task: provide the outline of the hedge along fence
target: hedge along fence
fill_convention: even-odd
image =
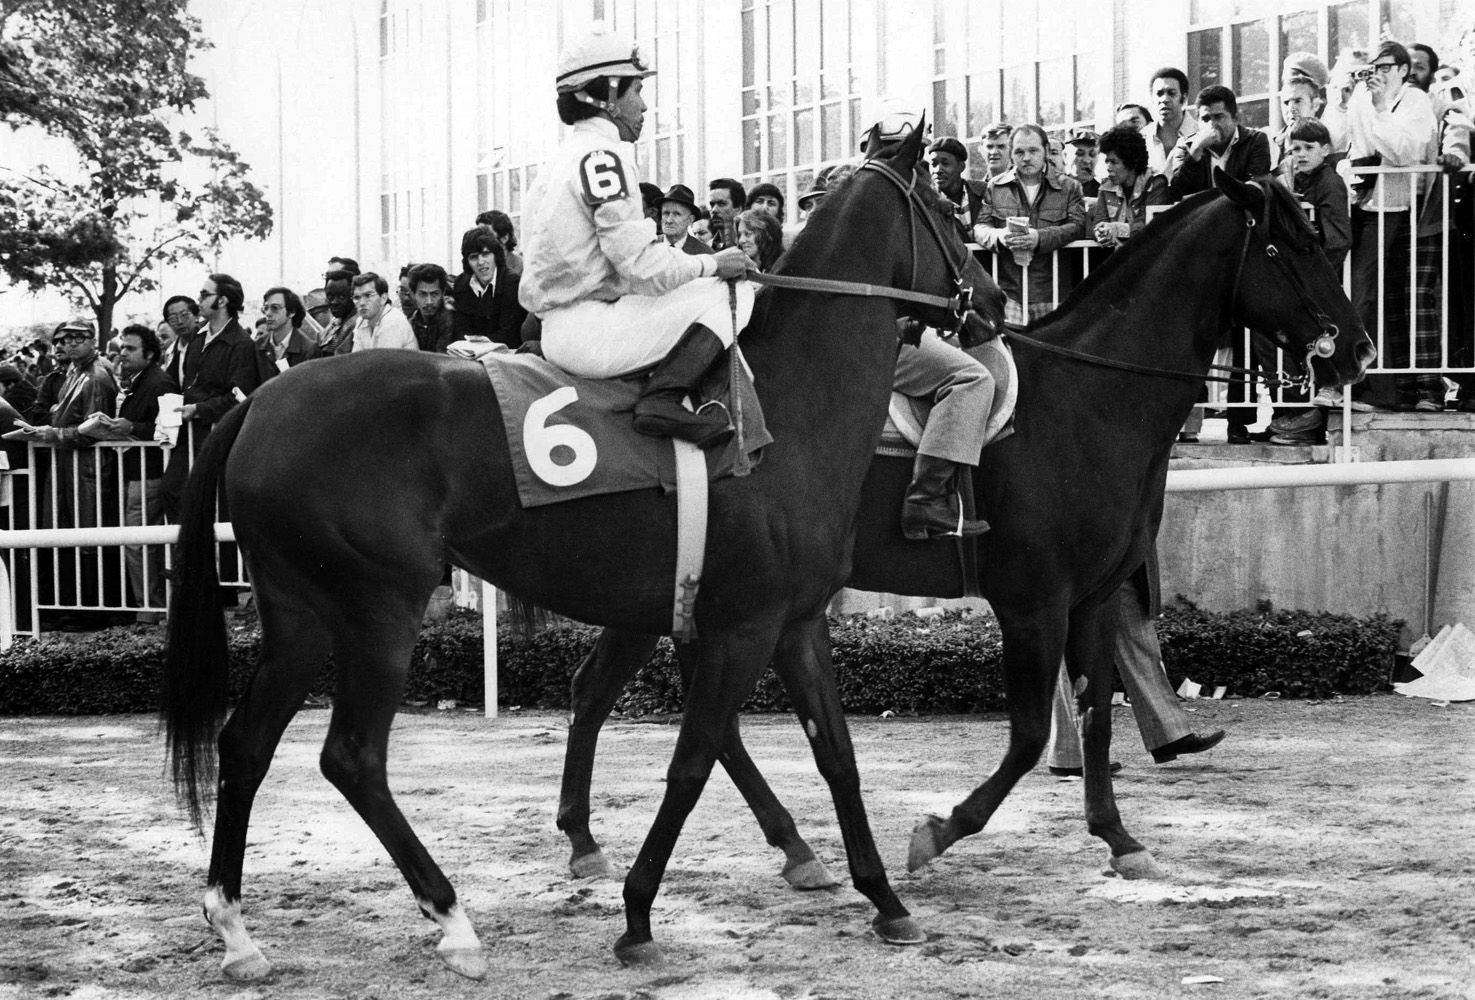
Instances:
[[[1370,693],[1384,687],[1392,669],[1402,621],[1270,609],[1214,614],[1185,603],[1167,610],[1157,626],[1171,682],[1176,686],[1187,676],[1202,684],[1227,686],[1234,695],[1254,697],[1273,690],[1288,698]],[[885,621],[857,616],[830,619],[833,657],[843,708],[851,713],[947,714],[998,711],[1005,707],[1000,635],[993,617],[949,612],[925,618],[909,614]],[[154,711],[164,653],[164,629],[135,627],[110,629],[70,641],[20,642],[0,658],[0,714],[94,714]],[[568,708],[570,677],[595,643],[598,628],[571,624],[550,627],[532,636],[502,635],[498,643],[500,700],[503,705],[555,709]],[[481,619],[462,611],[423,628],[413,654],[405,695],[406,702],[480,704],[484,698]],[[633,715],[681,711],[682,684],[669,642],[663,641],[652,659],[626,688],[615,711]],[[253,670],[260,636],[254,624],[235,627],[230,634],[232,695],[242,692]],[[770,670],[743,708],[750,712],[786,711],[790,705],[781,683]],[[335,684],[335,666],[328,661],[312,692],[330,697]]]

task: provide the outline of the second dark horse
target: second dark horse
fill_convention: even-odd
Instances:
[[[1267,332],[1292,358],[1306,357],[1319,384],[1345,384],[1359,378],[1376,353],[1293,197],[1280,184],[1242,184],[1219,174],[1219,192],[1200,195],[1166,213],[1091,275],[1060,309],[1028,330],[1030,338],[1078,353],[1068,357],[1025,342],[1015,349],[1020,388],[1014,435],[984,450],[974,488],[993,530],[979,540],[980,584],[1001,628],[1011,739],[1002,763],[946,817],[926,816],[912,833],[908,867],[919,868],[964,837],[980,832],[1019,779],[1035,766],[1049,738],[1050,705],[1062,655],[1071,679],[1087,678],[1081,705],[1087,827],[1110,846],[1112,868],[1131,878],[1159,871],[1149,853],[1122,825],[1108,768],[1114,615],[1107,599],[1144,560],[1160,523],[1170,451],[1215,355],[1235,324]],[[650,658],[655,636],[606,631],[574,677],[572,715],[558,823],[572,843],[571,869],[587,877],[610,869],[589,827],[589,793],[598,732],[626,681]],[[898,512],[909,466],[902,459],[876,458],[863,490],[848,586],[861,590],[953,598],[964,592],[956,554],[951,542],[908,542],[898,530]],[[799,889],[834,884],[742,746],[734,719],[721,759],[772,844],[785,851],[784,877]],[[830,672],[828,631],[817,619],[785,634],[774,660],[775,669]],[[684,669],[693,651],[677,646]]]

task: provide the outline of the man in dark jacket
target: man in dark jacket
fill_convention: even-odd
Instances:
[[[317,344],[300,329],[307,313],[301,299],[290,288],[273,287],[263,295],[263,334],[254,344],[259,382],[263,383],[280,372],[317,356]]]
[[[931,174],[935,187],[953,205],[955,218],[962,230],[962,237],[965,242],[972,240],[972,227],[978,221],[984,194],[983,185],[966,178],[965,174],[969,160],[967,147],[956,137],[940,137],[928,147],[927,154]]]
[[[1237,98],[1229,88],[1217,85],[1201,89],[1196,102],[1201,131],[1180,141],[1169,156],[1169,199],[1175,202],[1190,194],[1214,189],[1213,172],[1216,166],[1238,181],[1244,182],[1266,176],[1271,170],[1269,139],[1264,133],[1238,124]],[[1227,443],[1244,444],[1250,441],[1248,426],[1256,417],[1255,407],[1249,405],[1229,406],[1227,418]],[[1251,348],[1251,359],[1245,359],[1241,339],[1235,338],[1231,364],[1242,368],[1252,359],[1258,367],[1270,359],[1261,358],[1259,348]],[[1254,395],[1242,383],[1231,383],[1228,388],[1228,402],[1249,404]]]
[[[254,344],[237,320],[244,303],[244,291],[239,282],[226,273],[209,274],[200,291],[199,307],[208,324],[184,344],[181,365],[183,399],[182,416],[182,439],[175,450],[164,477],[163,492],[167,510],[176,514],[178,499],[188,473],[185,448],[196,454],[213,425],[260,384]]]
[[[454,288],[454,328],[457,341],[479,337],[516,349],[521,343],[520,332],[525,313],[518,301],[519,276],[512,274],[505,265],[505,249],[490,228],[477,226],[463,234],[462,249],[463,273],[458,276]]]
[[[1181,141],[1171,154],[1169,169],[1169,195],[1175,201],[1197,192],[1214,188],[1213,169],[1217,166],[1234,179],[1243,182],[1267,176],[1271,171],[1269,140],[1264,133],[1239,124],[1237,102],[1234,92],[1221,84],[1202,88],[1196,100],[1200,127],[1198,134]]]
[[[164,520],[163,493],[164,453],[154,437],[160,411],[160,395],[180,392],[177,380],[158,364],[163,350],[155,331],[139,323],[123,329],[119,362],[125,380],[117,417],[105,422],[109,438],[141,442],[139,446],[118,451],[124,498],[124,524],[129,525],[163,524]],[[159,609],[165,606],[163,546],[149,546],[146,571],[144,547],[136,545],[125,546],[125,561],[134,604],[139,607]],[[139,611],[138,620],[149,624],[158,620],[158,611]]]
[[[420,350],[429,352],[446,353],[447,347],[456,339],[454,317],[451,310],[446,305],[446,294],[449,289],[449,277],[441,266],[432,263],[418,265],[412,269],[409,276],[414,308],[409,316],[411,327]]]
[[[689,227],[697,216],[697,208],[692,191],[684,185],[675,184],[658,200],[660,237],[669,245],[692,255],[711,254],[715,252],[710,246],[689,234]]]
[[[92,417],[98,413],[107,418],[115,412],[117,385],[109,365],[98,355],[93,324],[87,320],[75,320],[66,324],[54,339],[60,355],[68,361],[66,376],[45,426],[21,425],[11,432],[14,438],[52,445],[51,469],[43,495],[40,516],[40,527],[89,528],[99,526],[99,516],[112,509],[106,501],[112,469],[94,462],[90,452],[82,452],[95,442]],[[64,562],[57,580],[63,603],[99,604],[101,580],[96,549],[81,549],[79,563]]]

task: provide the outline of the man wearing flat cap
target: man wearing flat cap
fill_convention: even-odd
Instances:
[[[687,254],[702,255],[714,253],[713,249],[705,243],[689,234],[689,228],[699,215],[692,190],[684,185],[675,184],[658,200],[659,216],[662,239],[669,245]]]
[[[656,71],[646,68],[635,45],[599,24],[572,38],[558,60],[556,84],[558,117],[572,129],[531,190],[524,231],[529,233],[520,303],[542,320],[542,349],[546,359],[575,375],[592,378],[614,377],[657,365],[634,408],[636,431],[652,436],[678,437],[708,448],[725,442],[733,433],[724,406],[712,401],[693,413],[682,405],[749,318],[753,307],[753,288],[747,281],[736,284],[736,325],[729,304],[727,280],[745,277],[752,262],[736,247],[711,255],[687,255],[656,239],[656,229],[643,213],[633,144],[642,131],[647,107],[641,95],[644,79]]]
[[[965,173],[969,159],[967,148],[956,137],[941,137],[932,142],[927,151],[930,171],[935,186],[939,192],[953,204],[956,218],[962,227],[962,234],[965,242],[971,239],[971,229],[982,201],[982,186],[965,179]]]
[[[1099,140],[1097,134],[1089,128],[1079,127],[1068,130],[1065,140],[1067,148],[1067,172],[1080,183],[1084,196],[1093,198],[1099,196],[1100,182],[1096,175],[1096,168]]]

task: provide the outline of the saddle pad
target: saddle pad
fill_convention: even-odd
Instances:
[[[985,430],[984,447],[1013,433],[1013,417],[1018,394],[1018,375],[1011,350],[1002,337],[996,337],[965,352],[982,363],[994,377],[996,390]],[[910,457],[914,456],[933,402],[893,392],[888,409],[888,417],[876,454],[895,457]]]
[[[676,486],[675,462],[671,440],[638,435],[633,428],[633,409],[645,380],[621,379],[595,380],[573,377],[537,355],[493,351],[480,359],[490,378],[501,409],[521,505],[533,507],[594,495],[660,487],[670,493]],[[751,456],[773,440],[763,423],[759,401],[746,376],[742,382],[745,444]],[[723,448],[705,451],[709,480],[731,475],[736,455],[735,442]]]

